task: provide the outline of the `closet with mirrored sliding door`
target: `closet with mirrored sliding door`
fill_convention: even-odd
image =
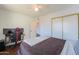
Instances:
[[[79,25],[78,21],[79,23],[78,18],[79,20],[78,14],[72,14],[68,15],[62,16],[52,18],[51,23],[51,28],[52,34],[51,32],[52,36],[53,37],[66,40],[78,40],[78,23]]]

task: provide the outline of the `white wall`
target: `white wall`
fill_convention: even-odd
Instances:
[[[50,36],[51,35],[51,25],[50,24],[51,24],[51,18],[53,18],[53,17],[57,17],[57,16],[63,16],[63,15],[73,14],[73,13],[79,13],[79,6],[76,6],[67,9],[59,11],[53,13],[50,13],[39,17],[40,18],[40,34],[42,34],[46,36],[47,35]],[[76,30],[78,30],[78,28],[76,28],[77,26],[75,25],[76,27],[73,28],[76,28],[75,30],[72,30],[77,32],[76,34],[78,34],[78,31],[76,31]],[[77,23],[77,21],[74,20],[72,22],[74,26],[75,23],[73,23],[74,21]],[[76,35],[75,37],[77,37],[78,38],[78,36]],[[77,24],[78,25],[78,24]],[[73,35],[72,35],[73,36]],[[76,39],[76,38],[75,38]]]
[[[39,17],[39,26],[40,30],[39,28],[39,34],[42,36],[51,36],[51,22],[50,24],[51,21],[49,17],[45,16],[41,17]]]
[[[4,10],[0,10],[0,40],[3,39],[4,39],[3,32],[3,28],[14,28],[19,27],[24,28],[25,40],[28,36],[29,38],[29,30],[30,32],[29,27],[30,22],[34,19],[26,15],[18,13],[8,11]]]
[[[41,34],[46,35],[46,33],[48,33],[48,35],[51,35],[50,31],[51,32],[51,24],[50,24],[51,23],[51,18],[53,18],[53,17],[62,16],[64,15],[72,14],[72,13],[79,13],[79,6],[75,6],[64,10],[61,10],[62,11],[54,12],[54,13],[50,13],[39,17],[40,18],[40,28],[41,29],[40,32]],[[50,25],[50,26],[49,25]]]

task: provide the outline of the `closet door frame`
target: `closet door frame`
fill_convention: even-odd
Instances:
[[[52,26],[53,28],[52,24],[53,26],[53,20],[57,18],[62,18],[62,40],[63,38],[63,23],[64,17],[66,17],[76,15],[78,16],[78,40],[79,38],[79,14],[78,13],[74,13],[74,14],[65,15],[63,16],[55,17],[51,18],[51,35],[53,38],[53,31]]]
[[[61,30],[62,34],[60,36],[62,37],[58,39],[63,39],[63,17],[58,17],[60,18],[56,18],[51,20],[51,36],[54,37],[53,32],[53,27],[54,21],[52,20],[54,20],[57,19],[55,20],[59,19],[61,22]],[[55,36],[55,38],[56,38],[56,37]]]

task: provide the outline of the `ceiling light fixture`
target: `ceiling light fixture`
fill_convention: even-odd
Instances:
[[[36,7],[34,10],[37,12],[38,10],[39,12],[39,8]]]
[[[34,4],[33,7],[34,11],[38,12],[40,8],[40,5],[36,4]]]

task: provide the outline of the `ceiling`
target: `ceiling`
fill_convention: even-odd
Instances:
[[[1,4],[0,7],[2,9],[8,10],[9,11],[16,12],[20,13],[25,14],[32,17],[39,17],[39,16],[47,14],[53,12],[60,11],[66,9],[70,7],[77,6],[73,4],[38,4],[40,5],[36,4],[39,6],[40,6],[40,8],[38,12],[35,12],[33,6],[34,8],[34,4]]]

